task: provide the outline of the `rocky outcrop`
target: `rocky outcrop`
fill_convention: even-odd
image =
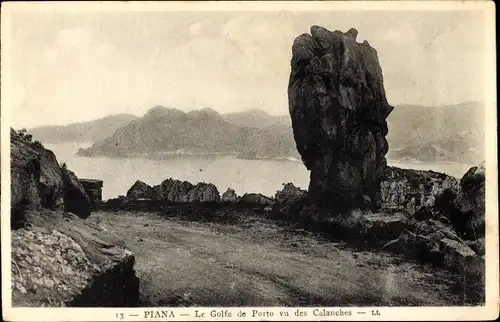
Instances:
[[[476,277],[480,277],[484,275],[484,259],[481,253],[472,249],[457,233],[448,223],[433,219],[419,221],[414,223],[411,228],[402,232],[398,238],[384,245],[384,249],[404,254],[410,257],[430,260],[436,264],[440,264],[452,270]]]
[[[200,203],[216,202],[220,201],[220,195],[215,185],[208,183],[199,183],[194,185],[186,181],[181,181],[170,178],[163,181],[159,187],[157,188],[159,192],[159,198],[174,203],[181,203],[202,202]]]
[[[378,213],[367,209],[363,210],[355,209],[346,214],[339,214],[333,209],[328,210],[313,204],[303,206],[297,218],[308,226],[316,227],[340,238],[346,239],[353,243],[359,242],[364,245],[404,255],[409,258],[431,262],[464,275],[473,285],[484,285],[484,238],[471,238],[466,227],[472,227],[484,217],[484,207],[481,202],[484,198],[484,174],[480,166],[469,170],[460,183],[456,179],[441,173],[387,167],[382,183],[382,193],[383,207]],[[277,201],[283,198],[281,194],[276,194]]]
[[[92,207],[91,201],[82,185],[79,181],[75,174],[64,166],[60,169],[62,170],[64,203],[64,210],[71,213],[75,214],[84,219],[91,215]]]
[[[11,137],[10,141],[11,149],[11,189],[12,193],[11,198],[11,222],[14,227],[20,226],[24,220],[24,211],[28,209],[36,210],[41,208],[54,209],[62,209],[64,206],[64,190],[62,173],[56,158],[52,151],[44,149],[41,145],[35,144],[23,136],[11,129]]]
[[[475,240],[484,236],[485,232],[485,186],[484,165],[470,168],[459,182],[454,178],[441,173],[426,171],[403,169],[388,166],[382,184],[383,209],[391,209],[404,210],[414,216],[417,220],[445,218],[462,239]]]
[[[42,203],[39,192],[40,170],[40,158],[38,153],[33,149],[11,128],[10,138],[11,158],[11,224],[14,229],[21,226],[25,220],[24,215],[25,210],[36,210],[41,209]]]
[[[190,183],[186,181],[181,181],[170,178],[165,180],[161,184],[159,188],[160,196],[161,199],[167,200],[171,202],[178,203],[184,203],[189,202],[187,197],[188,193],[194,186]]]
[[[262,206],[272,206],[274,202],[274,200],[259,193],[246,193],[239,199],[238,203]]]
[[[388,150],[388,144],[385,138],[388,132],[386,118],[394,108],[386,101],[382,72],[375,49],[366,41],[361,44],[356,41],[357,31],[351,28],[346,34],[338,30],[331,32],[321,27],[313,26],[310,34],[303,34],[295,39],[292,49],[291,72],[288,89],[289,107],[296,146],[306,167],[311,171],[309,190],[309,202],[319,205],[326,204],[338,211],[367,206],[375,209],[381,207],[380,183],[386,164],[385,154]]]
[[[43,207],[50,209],[61,209],[64,204],[64,185],[61,170],[57,161],[56,157],[52,151],[41,148],[37,148],[36,151],[40,158],[40,178],[38,186],[42,204]]]
[[[444,192],[450,192],[457,193],[460,187],[458,181],[454,178],[445,174],[431,171],[404,169],[393,167],[386,167],[381,183],[382,208],[387,209],[407,210],[412,215],[421,207],[434,207],[437,198],[445,198]]]
[[[461,193],[457,198],[457,203],[460,207],[459,210],[465,220],[464,229],[464,234],[466,238],[472,239],[476,239],[485,237],[485,165],[484,162],[478,166],[470,168],[460,181],[461,189]]]
[[[55,155],[50,151],[11,130],[11,191],[12,245],[11,243],[12,298],[13,306],[41,307],[46,306],[129,306],[138,304],[139,282],[133,269],[134,263],[134,256],[120,241],[100,227],[83,220],[90,214],[90,201],[74,173],[64,167],[60,168]]]
[[[275,199],[274,208],[275,211],[284,215],[295,215],[299,213],[304,204],[306,200],[307,195],[307,191],[294,186],[293,183],[288,183],[283,186],[282,190],[277,191],[275,195]]]
[[[66,210],[84,218],[90,215],[91,207],[88,196],[74,173],[64,167],[61,168],[53,152],[44,148],[38,144],[34,144],[11,129],[11,192],[11,219],[14,227],[22,226],[24,210],[35,210],[43,208],[54,210]]]
[[[479,238],[479,239],[471,241],[472,240],[467,240],[465,241],[468,246],[472,249],[479,255],[485,255],[485,238]]]
[[[100,306],[137,306],[139,291],[139,281],[134,272],[134,255],[123,246],[122,242],[101,228],[70,213],[56,212],[44,209],[39,211],[28,211],[26,214],[29,227],[12,231],[12,302],[14,307],[67,306],[91,307]]]
[[[234,189],[229,188],[222,194],[221,201],[223,202],[230,203],[234,203],[238,201],[239,199],[239,198]]]
[[[197,184],[188,192],[187,197],[188,202],[199,202],[203,203],[212,202],[220,202],[220,195],[216,186],[212,184],[208,183],[202,183]]]
[[[127,199],[132,200],[143,199],[147,199],[156,200],[158,197],[157,191],[152,187],[145,183],[139,180],[137,180],[127,192],[126,197]]]

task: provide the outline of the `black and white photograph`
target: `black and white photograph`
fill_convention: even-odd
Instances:
[[[286,320],[372,319],[382,312],[368,308],[487,308],[491,314],[467,319],[498,318],[498,226],[494,4],[487,1],[441,1],[406,8],[405,1],[358,3],[350,2],[258,2],[236,3],[164,2],[148,8],[147,2],[2,3],[2,271],[4,308],[144,308],[124,320],[192,320],[217,319]],[[123,312],[101,317],[123,320]],[[175,309],[191,309],[180,317]],[[86,317],[72,315],[72,322]]]

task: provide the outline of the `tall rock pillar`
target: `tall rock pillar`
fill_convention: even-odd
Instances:
[[[296,145],[305,165],[310,171],[309,202],[318,205],[326,206],[332,210],[345,211],[354,208],[365,208],[378,209],[381,203],[380,182],[386,166],[385,154],[389,151],[386,137],[388,130],[386,119],[394,107],[387,103],[383,82],[383,77],[376,50],[369,45],[367,41],[360,43],[356,42],[357,30],[351,29],[345,33],[337,30],[332,32],[319,26],[312,26],[309,34],[302,34],[295,39],[292,49],[291,72],[288,89],[289,107]]]

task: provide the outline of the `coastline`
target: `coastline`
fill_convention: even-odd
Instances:
[[[156,159],[166,159],[172,157],[226,157],[244,160],[258,160],[281,161],[287,161],[299,163],[303,162],[298,158],[290,156],[245,156],[237,152],[205,152],[173,151],[163,151],[165,152],[143,153],[109,154],[99,154],[83,155],[76,152],[74,155],[78,157],[93,158],[101,158],[99,157],[115,159],[137,158]],[[447,160],[417,159],[411,158],[405,158],[397,159],[387,158],[387,163],[390,165],[405,165],[410,164],[417,165],[436,164],[457,165],[461,165],[469,167],[473,166],[477,163],[462,162]],[[434,171],[434,170],[426,168],[421,169],[426,170]]]

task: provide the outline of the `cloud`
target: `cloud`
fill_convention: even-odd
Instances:
[[[242,15],[229,20],[213,35],[193,38],[184,44],[172,49],[161,58],[162,65],[156,66],[152,78],[160,78],[165,89],[162,104],[185,109],[194,109],[209,105],[222,112],[226,112],[251,108],[260,108],[275,114],[285,114],[288,108],[286,94],[291,54],[290,45],[297,34],[286,20],[274,22],[248,15]],[[192,24],[190,29],[198,29],[198,24]]]
[[[34,114],[39,114],[42,118],[46,116],[54,123],[67,123],[68,119],[76,117],[84,119],[99,111],[88,108],[92,104],[96,104],[98,97],[102,96],[102,89],[109,87],[105,84],[108,74],[115,72],[115,48],[108,44],[93,44],[91,35],[83,29],[70,29],[59,31],[51,46],[45,49],[42,54],[29,61],[26,74],[18,80],[15,85],[19,92],[24,94],[23,101],[18,98],[15,103],[18,109],[14,119],[27,120],[36,122],[41,120],[28,117]],[[55,120],[54,115],[59,115]]]
[[[405,103],[435,105],[482,98],[484,23],[476,23],[477,16],[466,17],[457,13],[372,13],[342,12],[280,13],[221,13],[192,15],[179,13],[147,16],[137,15],[123,20],[117,15],[112,19],[97,18],[93,23],[71,21],[66,27],[59,25],[47,31],[42,24],[31,23],[33,31],[26,32],[28,27],[19,28],[17,35],[20,44],[12,54],[15,59],[13,66],[13,103],[20,107],[12,114],[20,123],[61,124],[101,117],[107,114],[129,112],[140,115],[153,106],[160,104],[187,110],[210,106],[221,112],[260,108],[272,114],[286,114],[288,109],[287,90],[290,69],[291,45],[296,36],[309,30],[312,24],[321,25],[329,29],[347,31],[351,26],[359,30],[358,41],[367,40],[378,52],[383,71],[388,99],[391,104]]]

